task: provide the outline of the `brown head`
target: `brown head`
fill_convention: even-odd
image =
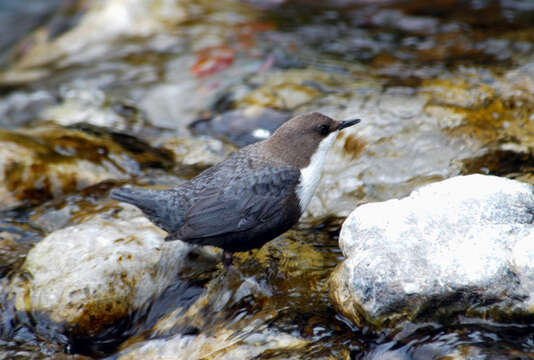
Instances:
[[[278,128],[272,136],[264,142],[264,145],[273,156],[286,163],[302,169],[308,166],[313,155],[320,149],[324,152],[328,151],[336,136],[338,131],[358,123],[359,119],[344,121],[338,121],[317,112],[297,116],[291,119]]]

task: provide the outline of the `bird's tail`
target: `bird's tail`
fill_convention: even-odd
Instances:
[[[113,189],[110,194],[111,198],[134,205],[142,209],[146,207],[153,208],[156,206],[156,199],[160,196],[156,196],[157,192],[156,190],[144,189],[140,189],[125,187],[120,187],[122,188]]]
[[[175,232],[182,225],[183,219],[180,206],[176,206],[177,201],[168,190],[159,190],[134,188],[120,187],[122,188],[113,189],[110,194],[111,198],[134,205],[140,209],[152,222],[169,233]]]

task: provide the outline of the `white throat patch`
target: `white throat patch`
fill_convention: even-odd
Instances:
[[[308,166],[300,170],[301,174],[301,180],[297,188],[297,195],[299,199],[301,212],[304,212],[314,194],[316,189],[319,184],[325,161],[327,153],[339,133],[335,131],[321,141],[317,150],[312,157]]]

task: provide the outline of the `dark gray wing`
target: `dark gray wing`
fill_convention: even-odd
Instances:
[[[286,204],[286,200],[294,190],[299,180],[300,172],[297,168],[283,165],[274,167],[270,166],[255,166],[226,177],[224,184],[215,182],[197,192],[191,207],[186,211],[184,224],[178,233],[180,238],[189,239],[210,237],[233,232],[245,231],[255,226],[259,223],[268,221],[271,217],[283,211]]]

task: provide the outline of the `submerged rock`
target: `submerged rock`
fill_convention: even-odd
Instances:
[[[307,345],[306,341],[297,337],[271,329],[263,329],[246,335],[242,335],[236,338],[234,331],[221,329],[211,336],[202,334],[197,336],[178,335],[168,339],[156,339],[137,346],[136,349],[118,357],[117,360],[124,360],[146,358],[157,360],[170,359],[215,359],[220,360],[251,359],[274,352],[282,352],[286,354],[301,349]],[[287,359],[299,359],[299,355],[294,357],[283,357]]]
[[[175,162],[178,168],[176,170],[182,177],[184,168],[189,168],[196,171],[195,175],[199,172],[222,161],[232,153],[236,148],[219,140],[211,138],[174,137],[170,137],[159,142],[158,145],[163,149],[165,149],[174,154]]]
[[[345,131],[334,144],[329,154],[331,161],[326,163],[322,181],[308,209],[309,214],[318,217],[328,213],[346,217],[357,203],[385,200],[407,196],[415,187],[461,174],[476,173],[486,173],[516,177],[528,172],[532,155],[531,145],[534,140],[534,105],[530,89],[534,83],[532,62],[509,71],[502,77],[480,68],[467,68],[454,74],[446,74],[438,78],[425,80],[420,88],[392,87],[381,90],[374,90],[368,85],[350,94],[332,94],[322,101],[328,104],[323,107],[304,107],[299,110],[318,110],[335,118],[343,119],[357,117],[362,119],[361,124]],[[523,175],[522,180],[533,182],[529,177]],[[504,159],[498,155],[504,152],[508,154]]]
[[[60,91],[61,103],[51,107],[46,108],[40,116],[44,119],[49,120],[63,126],[75,125],[80,123],[84,123],[99,127],[106,127],[118,131],[128,131],[138,133],[146,124],[145,119],[140,115],[140,111],[135,108],[132,104],[122,103],[113,99],[105,94],[102,90],[83,80],[78,80],[72,84],[61,86]]]
[[[119,209],[110,209],[81,224],[69,227],[53,232],[32,248],[20,270],[20,274],[11,281],[11,295],[17,310],[46,316],[51,320],[65,326],[66,330],[79,334],[94,335],[131,313],[155,297],[176,280],[177,274],[195,271],[206,271],[213,267],[216,259],[201,249],[192,250],[192,246],[180,241],[164,242],[165,233],[152,224],[136,208],[127,205]],[[195,256],[188,256],[193,251]]]
[[[507,320],[524,315],[531,320],[534,300],[534,189],[531,185],[493,176],[472,175],[450,179],[420,188],[404,199],[361,205],[344,222],[340,236],[340,246],[347,259],[334,271],[330,281],[330,297],[337,310],[359,326],[369,325],[376,328],[393,326],[402,320],[421,321],[449,318],[459,313],[469,316]]]
[[[161,127],[175,130],[181,135],[189,133],[188,126],[202,115],[211,105],[220,101],[221,97],[227,96],[228,87],[235,83],[238,88],[242,88],[246,78],[256,71],[262,64],[256,59],[246,59],[206,78],[197,78],[188,69],[194,64],[194,56],[186,55],[170,62],[167,66],[167,80],[149,88],[139,100],[139,106],[146,114],[152,124]]]
[[[155,326],[123,344],[117,359],[149,358],[154,359],[178,358],[182,359],[249,359],[259,357],[268,357],[274,353],[283,353],[285,358],[323,358],[320,343],[324,343],[324,336],[328,336],[329,354],[337,354],[340,350],[335,339],[344,332],[340,327],[341,323],[330,319],[331,309],[326,296],[326,286],[330,269],[335,266],[337,253],[325,252],[326,234],[312,234],[313,241],[291,240],[293,236],[300,237],[297,231],[291,231],[286,235],[274,240],[252,254],[236,253],[236,268],[222,272],[206,284],[205,291],[188,306],[168,307],[167,313],[159,318]],[[321,252],[313,246],[314,241],[323,244]],[[297,321],[305,321],[304,327],[297,325]]]
[[[27,202],[39,202],[107,180],[125,180],[134,175],[140,175],[145,168],[168,168],[172,166],[173,160],[169,152],[155,148],[131,136],[118,133],[110,133],[103,129],[86,125],[76,127],[64,128],[53,126],[15,131],[0,130],[0,209],[4,209]]]
[[[207,134],[225,139],[238,146],[245,146],[268,138],[280,126],[291,117],[290,113],[281,112],[267,108],[253,106],[246,109],[228,111],[211,119],[203,119],[195,121],[190,127],[195,133]]]

